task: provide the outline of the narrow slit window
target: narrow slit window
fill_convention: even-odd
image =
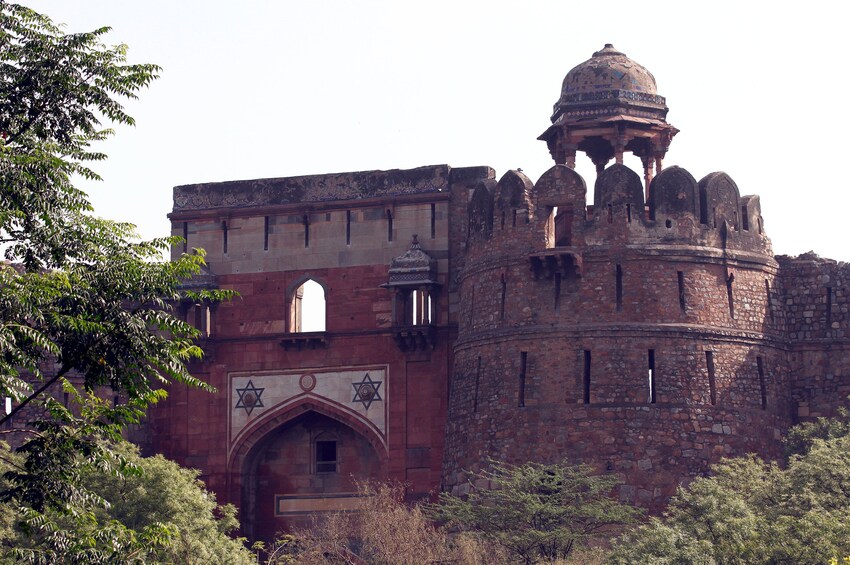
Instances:
[[[308,215],[303,215],[304,237],[304,244],[305,248],[309,247],[310,239],[310,224]]]
[[[269,216],[264,216],[264,244],[263,249],[268,251],[269,245],[269,240],[270,220]]]
[[[622,268],[620,264],[617,264],[616,267],[615,280],[616,311],[621,312],[623,308],[623,301],[622,303],[623,295]]]
[[[526,380],[527,358],[527,352],[523,351],[520,358],[519,386],[518,405],[520,407],[525,407]]]
[[[584,404],[590,404],[591,374],[591,350],[584,350],[583,377],[583,400]]]
[[[656,383],[655,356],[655,351],[652,349],[648,349],[648,388],[649,390],[648,399],[650,403],[655,404],[657,399],[656,392]]]
[[[431,210],[430,222],[431,234],[431,239],[435,239],[436,235],[436,204],[432,203],[430,206]]]
[[[183,248],[184,253],[188,251],[188,222],[184,221],[182,226]]]
[[[506,213],[503,209],[501,212],[501,219],[500,226],[502,230],[505,229],[506,223]]]
[[[387,209],[386,211],[387,225],[387,242],[393,242],[393,214],[391,210]]]
[[[226,254],[228,253],[228,226],[226,221],[222,221],[223,244],[223,253]]]
[[[349,209],[346,213],[346,245],[351,245],[351,212]]]
[[[734,319],[735,317],[734,301],[733,284],[734,278],[734,274],[730,274],[726,281],[727,294],[729,311],[730,318]]]
[[[517,209],[513,209],[512,212],[512,227],[516,227],[517,223]]]
[[[556,272],[554,276],[554,311],[559,312],[560,301],[561,289],[562,276],[560,272]]]
[[[684,278],[684,271],[677,271],[678,287],[678,294],[680,310],[682,313],[686,313],[687,309],[686,304],[685,283]]]
[[[632,218],[632,213],[631,204],[626,204],[627,222],[631,224]]]
[[[717,229],[717,219],[716,208],[712,208],[712,224],[713,228]]]
[[[757,356],[756,358],[761,400],[761,407],[763,410],[767,408],[767,395],[765,374],[764,371],[763,360],[761,356]]]
[[[749,221],[748,208],[745,204],[742,207],[742,227],[744,231],[749,231]]]
[[[767,306],[769,316],[771,321],[774,321],[774,313],[772,296],[770,283],[769,279],[765,279],[766,304]]]
[[[337,456],[337,441],[316,441],[315,447],[316,457],[316,473],[333,473],[337,472],[337,467],[338,463]]]
[[[480,381],[481,366],[482,360],[481,356],[478,356],[477,361],[476,375],[475,376],[474,393],[473,412],[477,412],[478,406],[479,385]]]
[[[504,320],[505,314],[506,292],[506,281],[505,276],[503,273],[501,276],[501,288],[500,311],[500,320]]]
[[[613,205],[608,203],[607,208],[607,214],[608,224],[613,223]]]
[[[832,308],[833,296],[832,287],[826,287],[826,318],[827,330],[829,330],[832,323]]]
[[[716,391],[715,368],[713,353],[712,351],[707,351],[705,352],[709,383],[710,405],[716,405]]]

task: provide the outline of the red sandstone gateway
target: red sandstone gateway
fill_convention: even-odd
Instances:
[[[687,171],[661,162],[677,129],[666,122],[667,107],[650,72],[609,45],[567,74],[549,128],[541,135],[557,164],[534,183],[520,171],[508,171],[497,181],[492,168],[443,166],[192,185],[174,188],[173,233],[189,240],[184,248],[206,248],[210,270],[191,284],[234,289],[242,298],[221,305],[184,304],[181,312],[202,330],[206,358],[192,367],[193,374],[216,387],[218,394],[175,388],[167,402],[151,410],[143,444],[197,469],[221,501],[237,503],[245,536],[265,540],[319,512],[357,508],[356,478],[392,478],[408,483],[413,497],[441,488],[463,493],[468,470],[478,470],[489,457],[509,462],[581,460],[624,479],[619,498],[658,510],[678,486],[724,456],[754,452],[770,458],[779,455],[781,434],[797,419],[830,413],[850,390],[847,266],[808,255],[797,258],[774,257],[763,227],[758,196],[743,196],[725,173],[710,173],[699,182]],[[587,153],[598,170],[590,207],[585,182],[573,169],[577,152]],[[624,153],[634,153],[643,163],[642,176],[622,165]]]

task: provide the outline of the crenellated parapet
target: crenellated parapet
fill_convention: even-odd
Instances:
[[[595,182],[591,206],[586,204],[586,182],[577,172],[563,165],[557,165],[542,175],[535,186],[522,172],[509,171],[497,182],[490,180],[481,182],[471,196],[468,207],[469,259],[499,256],[531,246],[532,251],[566,247],[668,244],[698,246],[718,249],[731,255],[736,253],[772,255],[770,242],[764,232],[758,195],[740,196],[737,185],[726,173],[717,172],[707,175],[698,183],[688,171],[679,167],[672,167],[661,172],[650,185],[648,202],[644,202],[641,180],[636,173],[623,165],[615,164],[601,172]]]

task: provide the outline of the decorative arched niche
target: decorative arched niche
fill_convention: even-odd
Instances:
[[[487,240],[491,235],[493,227],[493,194],[496,188],[496,182],[491,179],[480,181],[473,192],[468,207],[468,224],[467,229],[468,241],[473,241],[477,239]]]
[[[664,222],[678,219],[685,215],[690,215],[696,219],[700,218],[699,199],[699,191],[697,183],[693,176],[685,169],[677,166],[673,166],[663,170],[651,182],[649,193],[649,206],[650,220]]]
[[[615,217],[625,217],[627,223],[635,221],[644,216],[644,193],[641,178],[633,171],[624,165],[620,164],[613,164],[600,173],[596,180],[594,194],[594,217],[599,218],[607,218],[608,223],[612,223]]]
[[[709,174],[699,182],[700,202],[700,219],[702,224],[714,229],[722,228],[727,222],[734,231],[740,231],[740,195],[738,187],[728,174],[721,172],[714,172]]]
[[[499,181],[496,189],[495,206],[498,217],[499,229],[510,228],[529,223],[533,213],[533,207],[531,203],[530,196],[533,189],[533,183],[525,174],[517,170],[508,170]]]

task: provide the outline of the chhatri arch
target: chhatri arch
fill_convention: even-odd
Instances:
[[[559,100],[555,103],[551,126],[537,138],[545,141],[556,164],[565,165],[574,169],[577,152],[584,152],[596,166],[597,173],[601,173],[612,158],[619,164],[623,164],[623,154],[629,152],[640,158],[643,165],[646,196],[653,176],[662,170],[664,157],[673,138],[680,131],[665,120],[668,110],[665,98],[657,94],[656,78],[646,69],[609,44],[601,50],[596,52],[590,59],[573,68],[564,79]]]

